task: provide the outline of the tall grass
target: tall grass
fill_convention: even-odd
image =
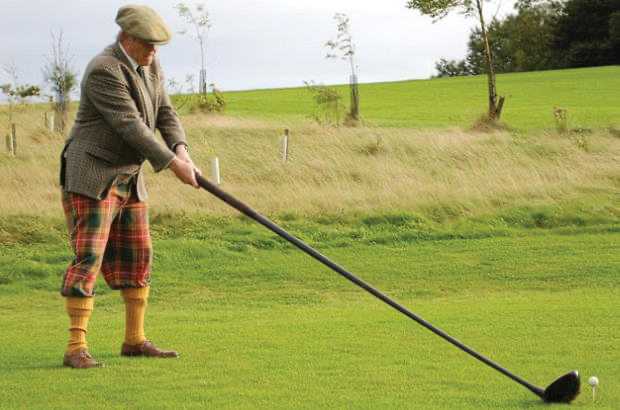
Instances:
[[[477,133],[455,128],[436,130],[367,127],[349,128],[324,128],[308,120],[292,117],[285,121],[235,118],[224,116],[186,115],[183,119],[191,148],[191,155],[206,175],[210,176],[209,161],[215,155],[219,156],[224,188],[266,214],[294,213],[313,216],[328,214],[380,212],[408,212],[439,223],[505,212],[523,207],[549,207],[561,213],[574,208],[593,215],[618,216],[620,139],[611,132],[603,131],[576,135],[572,134],[540,133],[528,135],[505,132]],[[16,116],[18,127],[18,157],[10,157],[5,153],[0,154],[0,214],[34,214],[52,216],[61,214],[59,189],[57,180],[59,155],[63,138],[44,129],[42,107],[21,108]],[[235,212],[205,193],[180,184],[168,170],[154,176],[147,164],[147,181],[152,208],[159,212],[177,212],[228,215]],[[278,155],[278,140],[284,128],[291,129],[289,163],[282,163]]]

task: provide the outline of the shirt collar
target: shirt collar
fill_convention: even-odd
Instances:
[[[134,70],[138,70],[136,69],[140,66],[139,65],[132,57],[131,58],[124,48],[120,42],[118,43],[121,49],[130,62]]]

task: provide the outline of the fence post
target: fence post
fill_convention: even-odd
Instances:
[[[211,168],[212,172],[213,180],[217,185],[221,185],[220,172],[219,165],[219,161],[218,157],[214,157],[211,161]]]
[[[290,130],[286,129],[284,130],[284,134],[280,139],[280,149],[281,157],[283,162],[286,163],[288,158],[288,141],[289,131]]]
[[[12,125],[12,147],[13,155],[15,156],[17,155],[17,151],[16,150],[17,144],[16,139],[17,141],[16,132],[16,125],[14,122]]]
[[[45,128],[48,129],[53,132],[55,131],[54,128],[54,114],[55,113],[46,111],[45,114]]]
[[[8,153],[11,154],[12,152],[12,135],[10,131],[6,134],[6,148]]]

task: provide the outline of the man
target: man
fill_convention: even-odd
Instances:
[[[119,9],[116,20],[121,29],[116,43],[107,47],[88,64],[81,85],[81,99],[75,123],[61,156],[61,179],[63,207],[71,235],[71,243],[75,256],[65,273],[61,294],[66,297],[66,309],[70,319],[70,337],[63,365],[74,368],[102,367],[88,352],[86,338],[88,320],[93,307],[94,287],[97,275],[101,272],[109,286],[120,291],[125,303],[126,317],[126,331],[121,350],[122,356],[178,357],[177,352],[161,350],[145,338],[143,326],[149,287],[152,255],[147,212],[147,197],[142,170],[142,162],[147,159],[157,173],[169,168],[182,182],[199,188],[194,175],[200,172],[189,157],[183,128],[164,88],[164,80],[156,54],[158,46],[170,42],[172,31],[154,10],[145,6],[126,6]],[[160,131],[163,141],[155,133],[156,128]]]

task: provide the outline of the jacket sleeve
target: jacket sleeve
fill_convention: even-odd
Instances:
[[[91,102],[110,125],[129,145],[149,161],[156,172],[166,169],[175,157],[174,153],[159,140],[151,129],[145,124],[133,98],[130,93],[129,87],[123,79],[123,75],[119,67],[101,67],[92,70],[86,81],[85,89]]]
[[[166,90],[163,73],[160,72],[159,88],[160,98],[160,104],[157,111],[156,126],[157,127],[169,148],[172,148],[177,143],[183,143],[187,145],[186,136],[179,117],[171,102]]]

